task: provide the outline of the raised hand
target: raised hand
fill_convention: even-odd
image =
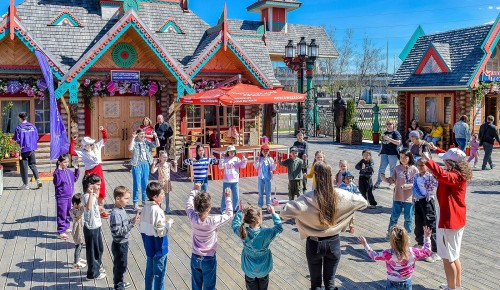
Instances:
[[[230,197],[232,192],[230,188],[228,187],[227,187],[224,192],[224,194],[226,197]]]
[[[273,206],[269,205],[268,206],[268,211],[270,214],[274,214],[275,212],[275,208]]]
[[[76,134],[72,136],[72,139],[76,141],[78,137]]]
[[[133,132],[132,135],[133,140],[134,139],[138,136],[136,132]]]
[[[239,209],[240,211],[244,211],[245,207],[242,199],[240,199],[239,204]]]
[[[430,237],[432,233],[432,229],[427,226],[425,226],[423,227],[424,233],[424,238],[426,238]]]
[[[104,129],[104,127],[103,126],[99,126],[98,130],[99,128],[99,131],[103,131]]]
[[[429,142],[427,146],[428,148],[432,150],[436,150],[437,148],[437,147],[434,143],[430,142]]]
[[[365,163],[362,163],[362,169],[364,170],[366,167]]]
[[[423,152],[421,156],[422,157],[421,160],[425,162],[429,161],[431,158],[429,152]]]
[[[368,244],[364,236],[360,235],[359,237],[358,235],[358,242],[365,247],[368,245]]]
[[[200,183],[195,183],[194,186],[195,191],[196,190],[200,190],[202,184]]]

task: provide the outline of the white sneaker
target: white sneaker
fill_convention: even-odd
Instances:
[[[442,259],[438,254],[434,252],[431,256],[434,261],[441,261]]]
[[[440,289],[446,289],[444,290],[448,289],[448,287],[447,283],[444,283],[440,285],[439,288]]]
[[[88,261],[84,259],[80,259],[79,262],[84,263],[86,264],[87,262]]]
[[[101,266],[99,270],[99,271],[102,275],[103,273],[106,274],[106,272],[105,268]]]
[[[24,184],[20,186],[16,189],[21,190],[29,190],[30,189],[29,185],[26,185]]]
[[[425,258],[425,261],[430,263],[434,263],[435,261],[432,256],[433,255],[430,256]]]
[[[134,203],[134,211],[138,211],[139,209],[138,203]]]
[[[105,278],[106,277],[106,273],[100,273],[99,276],[96,277],[95,280],[101,280]]]
[[[128,287],[132,286],[132,284],[128,282],[124,282],[123,284],[124,288],[130,288]]]

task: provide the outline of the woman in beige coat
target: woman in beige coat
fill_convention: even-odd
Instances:
[[[309,271],[311,279],[311,289],[314,290],[322,289],[322,281],[324,281],[325,290],[333,290],[338,288],[335,285],[335,274],[341,256],[339,234],[347,227],[355,211],[366,208],[368,203],[361,195],[357,195],[341,189],[333,188],[332,171],[331,167],[324,162],[317,162],[314,166],[314,173],[317,186],[314,191],[311,191],[299,197],[297,200],[288,202],[281,213],[281,217],[285,219],[295,218],[300,235],[302,239],[307,239],[306,244],[306,254]]]

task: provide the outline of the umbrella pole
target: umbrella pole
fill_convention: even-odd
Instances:
[[[220,126],[220,115],[219,113],[220,105],[217,105],[216,108],[216,121],[217,129],[218,135],[217,133],[217,138],[219,145],[220,148],[221,146],[221,142],[220,135],[221,137]]]

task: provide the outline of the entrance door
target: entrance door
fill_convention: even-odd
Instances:
[[[93,132],[97,132],[100,125],[104,126],[108,132],[109,138],[104,149],[102,156],[104,160],[115,159],[123,159],[131,157],[128,147],[132,137],[132,133],[139,128],[145,116],[150,116],[153,111],[154,101],[150,101],[150,97],[143,97],[139,96],[127,97],[119,96],[121,97],[110,97],[96,98],[97,123],[93,122]]]
[[[484,120],[480,121],[485,122],[487,116],[492,115],[495,119],[494,123],[496,123],[496,125],[500,124],[499,120],[500,114],[498,111],[500,104],[500,98],[499,94],[494,96],[489,96],[485,97],[485,113]]]

